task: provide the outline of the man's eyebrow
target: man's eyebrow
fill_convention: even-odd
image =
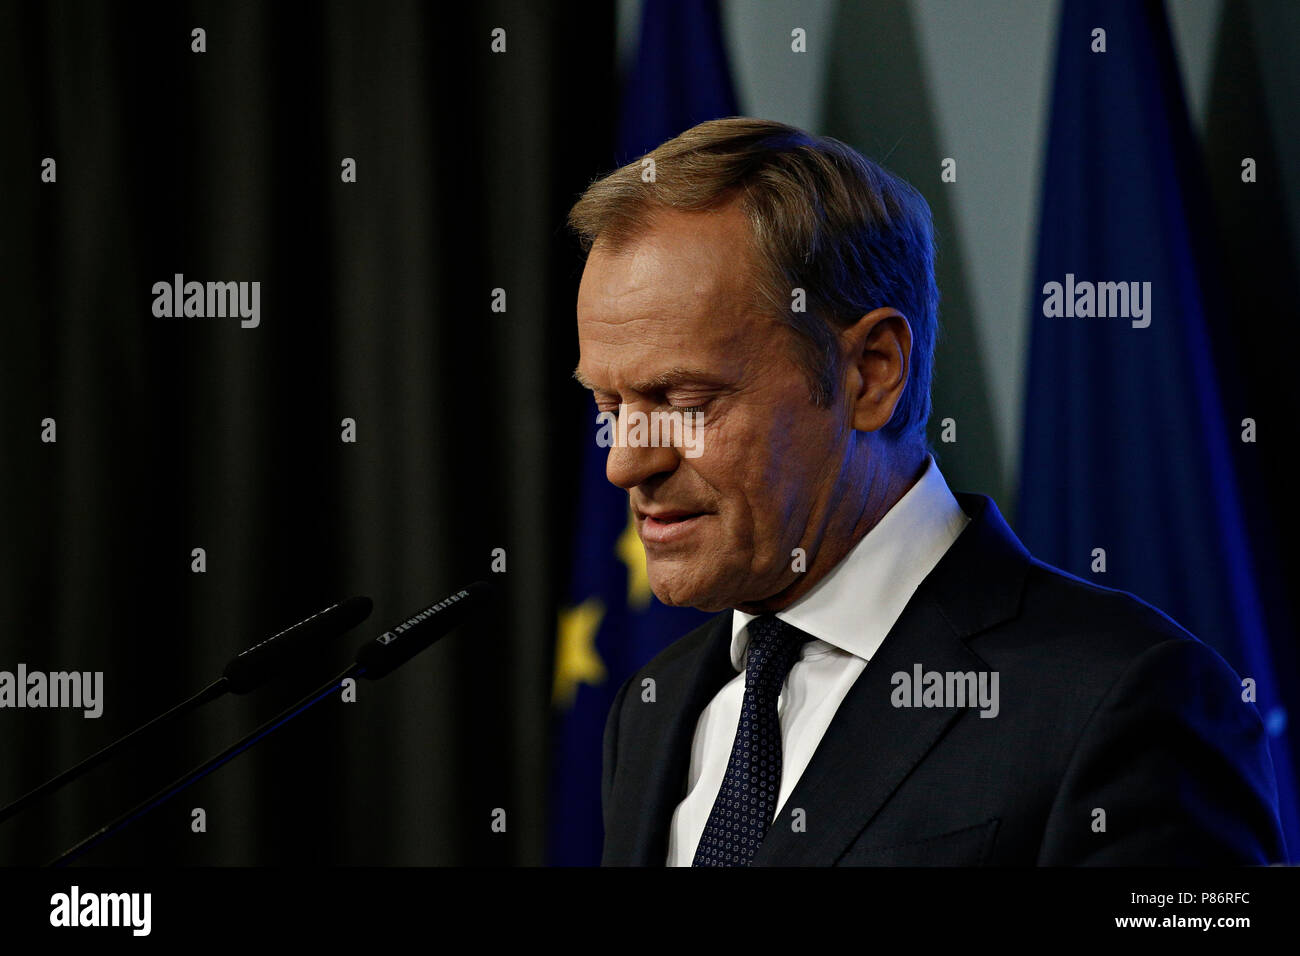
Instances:
[[[647,380],[631,384],[631,389],[639,393],[648,393],[688,383],[707,382],[712,382],[715,377],[704,370],[679,367],[673,367],[658,374]]]
[[[639,393],[648,393],[686,383],[704,382],[713,383],[716,377],[703,370],[679,367],[673,367],[657,374],[649,379],[630,384],[630,390]],[[573,376],[583,387],[595,391],[602,390],[587,380],[578,368],[574,369]]]

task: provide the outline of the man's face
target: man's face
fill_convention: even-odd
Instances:
[[[650,586],[663,603],[715,610],[763,601],[796,581],[793,549],[803,547],[810,563],[823,534],[852,431],[845,408],[819,409],[810,402],[808,379],[795,359],[793,332],[758,309],[747,221],[736,204],[707,213],[662,212],[644,232],[614,253],[597,241],[590,252],[578,294],[579,379],[592,389],[599,409],[617,413],[620,403],[645,413],[698,408],[702,454],[689,458],[684,447],[610,447],[607,463],[608,480],[628,491],[635,524],[645,548]]]

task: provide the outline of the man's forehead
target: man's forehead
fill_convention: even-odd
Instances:
[[[755,312],[747,302],[738,307],[724,299],[711,299],[688,305],[677,305],[672,298],[647,297],[642,301],[624,301],[608,312],[598,309],[579,315],[579,364],[574,376],[586,386],[602,390],[650,392],[682,385],[734,382],[758,342],[765,338],[770,319]]]
[[[659,242],[656,238],[648,238],[613,254],[593,248],[584,271],[578,297],[579,318],[590,317],[609,322],[627,321],[640,317],[640,313],[710,308],[717,299],[733,300],[745,290],[725,266],[726,259],[710,247]]]
[[[616,246],[596,241],[590,253],[578,297],[578,325],[581,360],[575,376],[589,387],[646,391],[638,386],[670,387],[674,384],[728,380],[735,374],[756,338],[761,338],[772,318],[760,312],[753,284],[748,280],[747,222],[736,208],[700,213],[660,212],[649,227]]]
[[[614,326],[598,322],[580,326],[579,344],[580,360],[573,376],[586,387],[601,391],[630,391],[649,393],[680,386],[729,384],[738,381],[764,334],[755,317],[724,318],[698,316],[688,319],[678,315],[662,315]]]
[[[586,298],[592,306],[624,299],[652,298],[705,299],[720,295],[732,296],[745,289],[750,271],[749,226],[738,206],[734,204],[720,209],[692,212],[665,210],[654,213],[645,226],[615,243],[598,238],[590,251],[579,294],[580,310]]]

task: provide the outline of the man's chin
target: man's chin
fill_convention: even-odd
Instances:
[[[683,574],[675,570],[668,573],[657,573],[651,566],[648,570],[650,588],[658,600],[667,606],[680,607],[691,607],[710,613],[721,611],[732,606],[730,590],[723,587],[723,583],[717,580]]]

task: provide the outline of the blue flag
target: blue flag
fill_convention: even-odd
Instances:
[[[1222,402],[1229,380],[1216,365],[1206,314],[1219,293],[1215,272],[1221,260],[1205,252],[1210,248],[1199,148],[1192,135],[1162,2],[1102,3],[1066,0],[1062,15],[1040,221],[1017,523],[1021,537],[1036,556],[1099,584],[1126,590],[1155,605],[1214,648],[1245,678],[1253,679],[1277,774],[1282,822],[1291,855],[1300,844],[1291,753],[1287,744],[1282,689],[1273,668],[1232,449],[1243,437],[1242,422],[1227,420]]]
[[[606,449],[597,446],[594,404],[586,427],[591,437],[584,454],[577,534],[569,604],[561,610],[558,624],[553,702],[557,712],[552,766],[550,862],[557,865],[598,865],[603,837],[600,792],[603,727],[614,696],[624,680],[669,644],[709,617],[691,609],[667,608],[650,594],[643,548],[631,521],[627,493],[605,480]],[[646,0],[643,6],[638,53],[624,92],[617,156],[619,164],[629,162],[699,122],[737,114],[727,65],[720,20],[715,0]]]

